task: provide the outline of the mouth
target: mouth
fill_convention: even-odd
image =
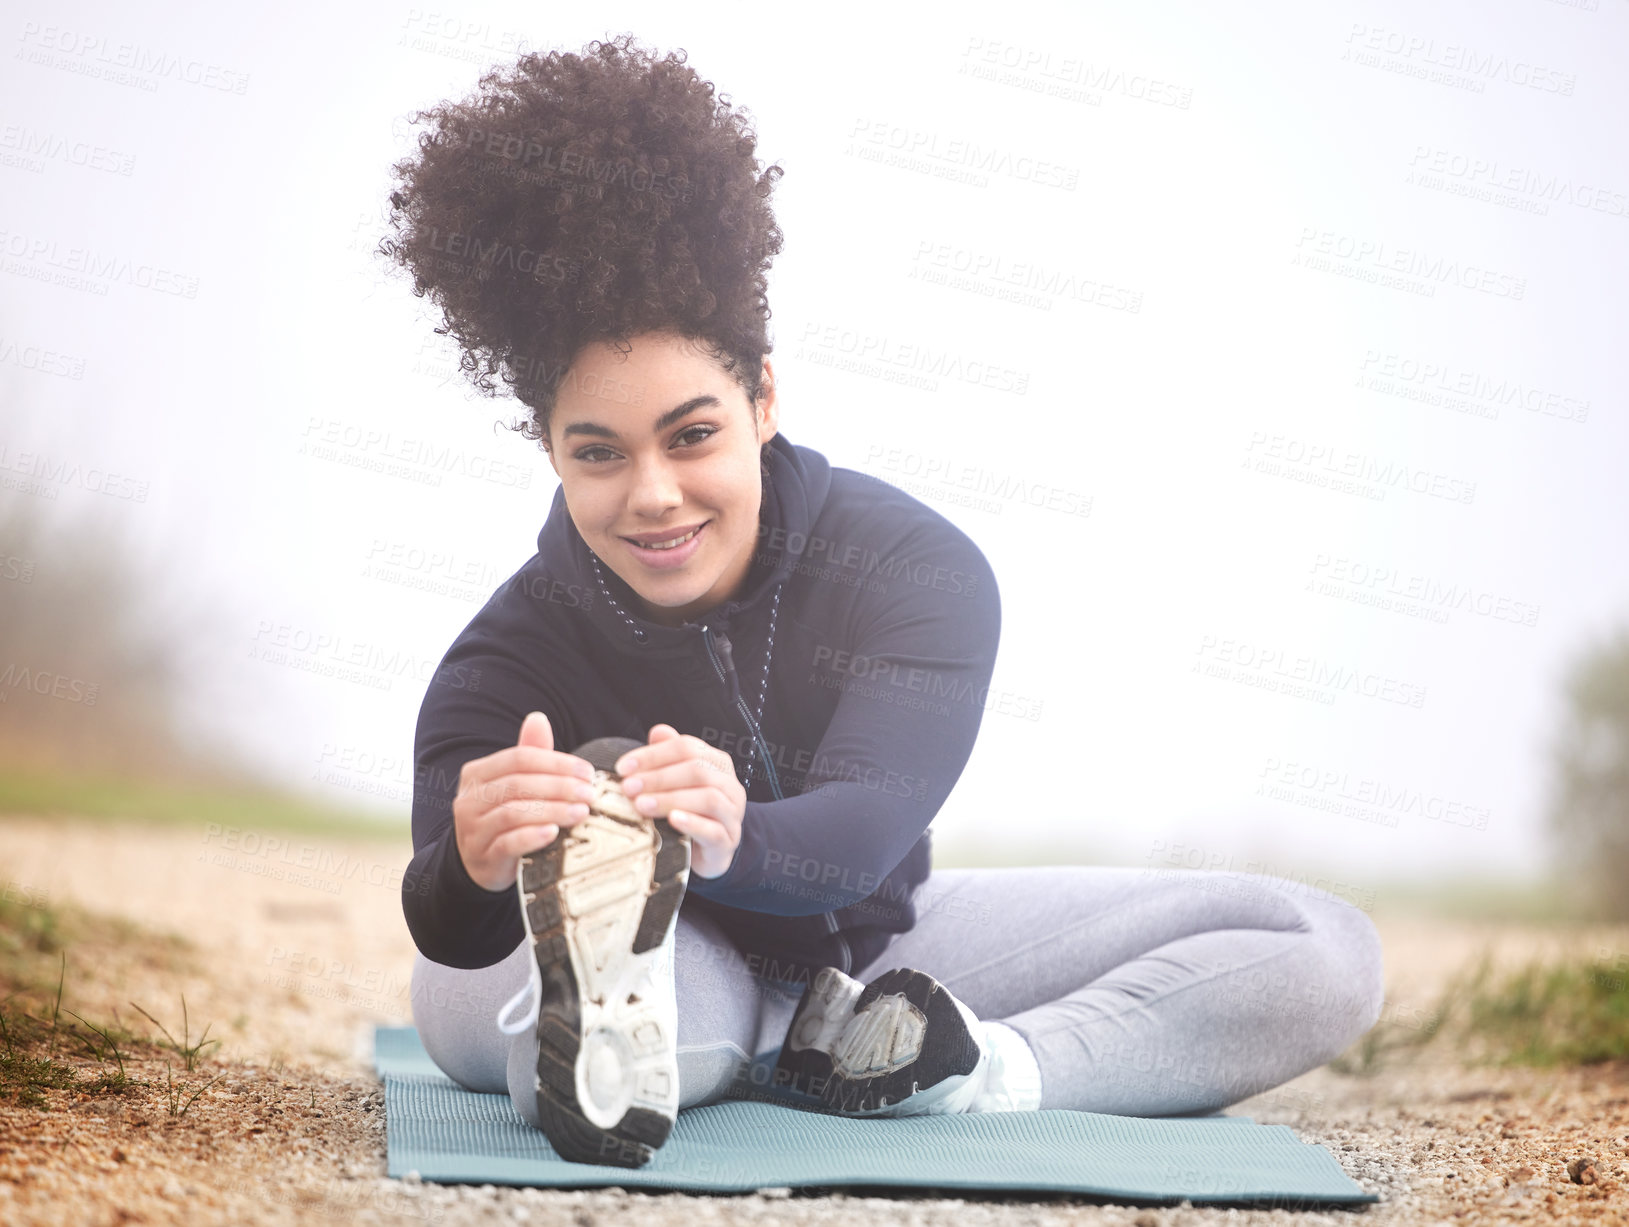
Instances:
[[[698,522],[690,525],[680,526],[661,532],[625,536],[624,539],[636,545],[647,548],[674,548],[685,543],[689,536],[700,529],[706,522]]]
[[[635,557],[648,565],[665,568],[679,565],[694,553],[705,530],[712,521],[704,521],[690,526],[677,526],[673,529],[634,537],[623,537]]]

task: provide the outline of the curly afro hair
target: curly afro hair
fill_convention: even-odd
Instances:
[[[528,53],[508,69],[485,72],[473,97],[415,112],[411,121],[434,125],[419,136],[417,153],[392,166],[398,184],[390,195],[390,231],[377,251],[412,273],[415,296],[432,298],[445,320],[434,332],[454,337],[461,349],[460,365],[483,396],[501,396],[494,374],[531,410],[531,421],[510,426],[546,446],[556,393],[582,346],[605,341],[624,349],[635,334],[665,330],[697,341],[757,401],[762,397],[762,358],[769,352],[767,270],[783,241],[768,200],[782,167],[759,170],[748,116],[686,64],[683,49],[658,60],[626,34],[576,52]]]

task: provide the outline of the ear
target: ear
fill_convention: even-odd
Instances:
[[[778,430],[778,400],[771,360],[766,357],[763,363],[763,380],[764,396],[755,407],[755,419],[758,425],[758,440],[760,445],[767,443],[774,437]]]

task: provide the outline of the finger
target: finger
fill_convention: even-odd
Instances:
[[[554,740],[552,726],[545,713],[538,711],[531,711],[523,720],[518,733],[517,744],[535,746],[547,750],[554,750]]]
[[[642,814],[653,815],[665,815],[675,808],[722,823],[730,823],[726,816],[731,808],[728,796],[713,785],[640,795],[635,801],[636,810]],[[648,796],[651,804],[644,804]]]
[[[516,745],[467,762],[462,769],[460,779],[465,786],[473,787],[516,772],[554,774],[592,780],[594,768],[586,759],[556,750],[545,750],[533,745]]]
[[[725,792],[731,782],[739,783],[734,774],[733,767],[726,769],[711,761],[693,758],[688,758],[664,767],[642,768],[632,774],[639,782],[629,795],[639,795],[661,791],[671,791],[682,787],[711,785]],[[624,777],[625,784],[629,777]]]
[[[657,724],[652,727],[649,744],[625,752],[613,765],[617,775],[625,776],[647,767],[659,765],[672,760],[661,751],[666,740],[660,731],[671,726]]]
[[[491,810],[488,818],[494,839],[516,827],[546,825],[572,827],[588,818],[588,806],[580,802],[568,803],[550,800],[513,799]]]
[[[733,842],[731,831],[724,824],[710,818],[684,810],[676,810],[669,815],[669,820],[676,829],[708,847],[725,848],[732,846]]]
[[[616,764],[618,774],[622,776],[637,774],[643,775],[657,768],[692,761],[698,762],[731,778],[735,776],[734,761],[726,752],[692,735],[686,734],[671,737],[640,749],[628,751]]]
[[[649,744],[636,750],[629,750],[615,764],[617,774],[623,775],[704,755],[712,755],[720,753],[698,737],[680,733],[671,725],[663,723],[652,726]]]
[[[593,797],[592,785],[577,778],[548,773],[526,772],[507,775],[466,790],[466,794],[472,793],[477,801],[487,808],[494,808],[508,801],[519,800],[591,801]]]
[[[504,856],[523,856],[533,851],[546,847],[554,841],[558,834],[558,828],[552,824],[540,826],[522,826],[507,832],[492,844],[492,850]]]

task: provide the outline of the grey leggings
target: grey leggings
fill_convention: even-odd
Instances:
[[[936,977],[981,1019],[1000,1020],[1023,1035],[1035,1053],[1042,1079],[1042,1107],[1143,1116],[1206,1114],[1271,1088],[1332,1059],[1374,1025],[1383,1001],[1381,943],[1367,914],[1329,893],[1277,877],[1225,872],[1060,866],[1024,868],[935,870],[917,895],[918,923],[854,976],[864,981],[895,967],[917,968]],[[760,1096],[802,988],[763,979],[706,916],[681,906],[675,936],[680,1106]],[[449,968],[417,955],[410,988],[414,1021],[428,1054],[451,1079],[470,1090],[509,1094],[519,1112],[535,1126],[535,1034],[504,1035],[495,1024],[498,1009],[528,980],[527,942],[498,964],[475,970]]]

